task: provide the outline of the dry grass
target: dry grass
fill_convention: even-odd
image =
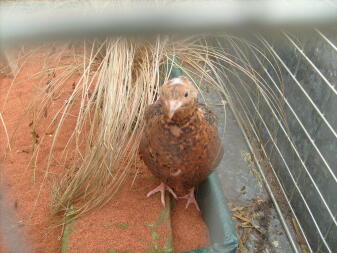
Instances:
[[[230,106],[236,106],[229,94],[235,94],[244,113],[249,113],[238,89],[245,89],[249,86],[255,86],[282,116],[282,110],[276,96],[263,79],[253,68],[242,48],[246,47],[263,57],[265,56],[260,50],[244,40],[228,36],[212,38],[212,45],[202,35],[173,41],[171,37],[158,37],[144,40],[138,39],[115,38],[104,41],[84,42],[81,46],[67,45],[58,54],[59,62],[65,51],[72,51],[74,57],[70,63],[51,68],[46,65],[39,75],[45,72],[58,74],[51,78],[45,90],[40,90],[29,108],[34,108],[33,130],[38,127],[55,95],[64,89],[67,82],[76,73],[81,73],[80,77],[74,84],[72,92],[66,102],[52,115],[52,119],[49,123],[49,128],[53,128],[53,137],[48,156],[48,161],[44,173],[44,179],[46,179],[53,160],[55,147],[67,121],[71,117],[77,120],[63,152],[63,160],[58,162],[64,165],[71,160],[72,163],[60,182],[55,183],[51,205],[52,213],[59,215],[65,214],[72,207],[71,217],[78,216],[104,204],[112,198],[123,182],[136,158],[143,125],[143,116],[147,106],[157,99],[158,89],[163,82],[168,79],[172,68],[180,69],[187,76],[191,78],[201,93],[209,87],[213,88],[228,101]],[[41,137],[35,147],[30,166],[36,167],[45,137]],[[228,41],[236,55],[229,55],[220,41]],[[242,82],[235,84],[230,76],[234,76]],[[79,107],[79,111],[74,110],[75,105]],[[44,180],[40,187],[41,191],[44,186]],[[50,89],[54,92],[45,92]]]
[[[53,150],[62,131],[63,125],[69,115],[76,116],[76,124],[66,146],[63,151],[64,165],[69,157],[76,157],[71,167],[61,181],[55,185],[52,202],[52,213],[57,214],[64,214],[72,206],[76,207],[72,215],[77,216],[85,213],[93,208],[101,206],[111,199],[123,182],[136,158],[143,125],[143,116],[147,105],[152,103],[157,97],[160,84],[167,80],[172,67],[181,69],[183,73],[192,79],[202,94],[205,86],[214,88],[231,103],[227,88],[238,89],[237,85],[232,83],[228,77],[228,73],[239,72],[251,81],[250,85],[254,85],[274,102],[275,98],[273,93],[266,86],[263,79],[251,68],[244,57],[239,58],[227,54],[221,46],[208,45],[204,37],[196,37],[183,40],[172,40],[168,37],[162,38],[158,37],[146,40],[137,40],[118,38],[111,40],[89,43],[85,43],[73,64],[68,65],[50,81],[48,88],[57,91],[61,90],[68,79],[77,71],[81,71],[81,76],[75,85],[72,93],[68,100],[53,117],[51,125],[57,124],[48,158],[48,165],[45,172],[47,176],[53,157]],[[52,94],[42,92],[38,100],[40,104],[36,107],[34,124],[38,125],[39,120],[43,117],[44,109],[49,106]],[[34,162],[39,158],[39,147],[44,140],[40,141],[34,152]],[[74,105],[80,103],[80,108],[77,115],[70,114]],[[81,61],[77,60],[82,57]]]
[[[224,35],[207,40],[202,36],[198,36],[175,40],[169,37],[158,37],[146,40],[117,38],[104,41],[85,42],[79,47],[72,46],[73,58],[71,63],[50,68],[46,60],[44,68],[36,76],[46,73],[58,72],[50,81],[45,90],[40,90],[27,110],[34,110],[33,131],[38,127],[55,95],[64,89],[67,82],[74,74],[80,72],[81,76],[74,85],[72,93],[62,107],[53,115],[49,125],[54,131],[44,175],[45,180],[54,158],[53,153],[64,126],[70,117],[76,118],[75,126],[63,151],[63,160],[58,162],[64,165],[72,158],[72,164],[60,182],[55,184],[51,206],[53,214],[65,214],[70,207],[74,206],[72,214],[76,216],[103,205],[112,198],[127,175],[130,167],[135,160],[143,126],[143,116],[147,105],[152,103],[157,97],[160,84],[167,80],[173,67],[182,70],[183,74],[191,78],[199,90],[202,96],[206,86],[215,88],[231,107],[240,107],[242,121],[248,121],[249,110],[240,90],[244,90],[250,100],[258,106],[258,101],[254,101],[247,90],[253,85],[283,120],[282,104],[263,78],[255,71],[250,61],[252,52],[273,68],[278,77],[278,81],[282,84],[282,79],[278,74],[278,66],[267,57],[265,52],[246,40],[234,36]],[[36,168],[44,140],[43,135],[33,149],[33,155],[30,165]],[[84,1],[91,8],[103,7],[92,1]],[[59,62],[69,46],[65,45],[58,55]],[[7,143],[10,148],[10,136],[6,135]],[[1,124],[6,130],[6,125],[1,116]],[[80,107],[74,116],[74,106]],[[26,55],[34,54],[34,50],[27,51]],[[224,45],[224,41],[230,46],[229,50]],[[253,120],[252,127],[257,127]],[[42,182],[40,190],[45,186]],[[62,0],[58,6],[62,7]],[[45,92],[50,89],[54,92]]]
[[[0,118],[1,124],[2,126],[6,137],[7,145],[10,151],[11,149],[10,140],[6,125],[2,115],[0,111]]]

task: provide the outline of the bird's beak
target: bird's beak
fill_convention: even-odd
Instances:
[[[170,100],[168,103],[168,115],[169,119],[173,119],[172,118],[177,110],[179,108],[180,108],[182,103],[180,101],[176,100]]]

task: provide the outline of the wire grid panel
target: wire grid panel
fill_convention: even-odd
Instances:
[[[336,30],[332,35],[326,32],[315,30],[311,37],[286,33],[280,34],[279,38],[267,39],[258,37],[254,45],[246,43],[240,48],[233,38],[224,43],[230,44],[225,50],[231,49],[232,53],[244,67],[256,72],[257,84],[237,71],[231,70],[231,77],[233,85],[227,88],[232,101],[232,106],[238,113],[250,136],[261,144],[272,166],[273,172],[280,183],[282,190],[295,217],[299,223],[312,252],[333,252],[337,245],[337,226],[336,222],[337,208],[337,183],[336,179],[337,169],[336,153],[337,147],[336,135],[337,115],[335,111],[337,104],[336,84],[337,76],[337,46]]]
[[[315,30],[310,36],[297,33],[296,35],[284,32],[271,39],[259,37],[254,41],[254,45],[247,43],[239,50],[231,44],[233,53],[238,59],[245,60],[254,70],[260,83],[254,84],[251,80],[247,80],[239,73],[233,75],[231,82],[237,83],[236,87],[232,86],[228,89],[234,108],[238,113],[250,136],[262,145],[288,203],[303,232],[311,252],[333,252],[337,247],[337,224],[336,220],[337,212],[337,162],[336,158],[337,142],[337,94],[336,90],[337,70],[337,38],[336,33],[326,32]]]

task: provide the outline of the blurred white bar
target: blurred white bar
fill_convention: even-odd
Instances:
[[[12,55],[11,50],[8,48],[1,47],[1,44],[0,46],[0,61],[2,60],[8,68],[8,69],[5,74],[11,77],[13,77],[18,73],[19,69],[16,58]]]
[[[21,228],[24,224],[17,221],[15,214],[15,209],[13,204],[6,195],[5,187],[4,187],[0,174],[0,236],[3,241],[3,245],[1,245],[0,250],[1,248],[5,249],[5,252],[16,253],[32,253],[31,248],[27,241],[24,237],[22,228]],[[3,169],[2,166],[0,163],[0,169]]]
[[[262,29],[303,28],[326,26],[335,26],[337,22],[337,5],[333,6],[325,2],[311,1],[293,1],[289,3],[277,1],[234,1],[230,2],[222,1],[196,1],[156,3],[146,2],[123,3],[103,2],[96,2],[94,7],[79,1],[79,4],[71,5],[64,8],[55,8],[52,2],[46,4],[45,1],[41,6],[35,2],[24,2],[14,5],[4,3],[0,4],[0,43],[21,43],[68,39],[78,39],[103,37],[121,35],[148,35],[173,33],[182,34],[247,30],[252,31],[258,31]]]

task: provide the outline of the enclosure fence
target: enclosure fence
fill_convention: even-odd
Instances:
[[[117,8],[110,7],[100,12],[88,12],[88,7],[79,8],[74,1],[53,3],[29,2],[13,3],[9,1],[0,4],[0,43],[11,68],[15,69],[13,61],[7,53],[9,48],[27,43],[69,39],[81,39],[122,35],[146,35],[175,33],[182,34],[207,32],[228,33],[228,39],[214,45],[228,51],[237,58],[239,64],[244,63],[257,74],[257,78],[267,85],[263,86],[253,85],[238,69],[222,75],[224,86],[229,82],[226,98],[240,126],[254,157],[264,182],[295,252],[302,252],[301,242],[307,246],[310,252],[336,252],[337,246],[337,161],[336,157],[337,143],[337,93],[336,89],[337,77],[337,2],[329,1],[312,1],[216,2],[212,1],[149,5],[149,3],[126,4]],[[238,40],[242,33],[252,29],[256,32],[254,36]],[[291,227],[295,227],[301,236],[293,233]],[[34,11],[39,6],[39,12]]]

